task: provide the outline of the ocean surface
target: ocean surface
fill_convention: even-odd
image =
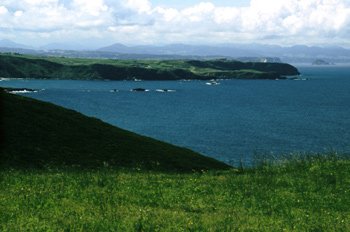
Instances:
[[[295,65],[302,74],[299,78],[308,80],[220,80],[218,85],[207,85],[205,81],[85,81],[63,80],[23,80],[13,79],[0,81],[0,86],[38,89],[42,90],[35,93],[23,93],[22,95],[46,101],[81,112],[86,115],[98,118],[115,126],[180,146],[189,148],[202,154],[228,163],[237,164],[240,160],[245,164],[249,164],[255,155],[270,154],[277,156],[295,152],[322,152],[334,149],[340,152],[350,152],[350,66],[309,66]],[[150,90],[146,92],[131,92],[135,88],[144,88]],[[161,88],[172,91],[161,92]]]

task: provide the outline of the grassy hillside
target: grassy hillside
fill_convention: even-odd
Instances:
[[[51,57],[35,57],[31,56],[0,54],[0,77],[25,78],[86,79],[133,80],[135,79],[150,80],[170,80],[193,79],[207,80],[219,78],[224,79],[232,79],[236,78],[245,79],[271,79],[282,78],[281,75],[299,75],[298,69],[288,64],[272,63],[245,62],[222,60],[201,61],[195,60],[119,60],[97,59],[79,59]]]
[[[182,171],[189,172],[193,170],[222,169],[229,169],[228,165],[204,156],[187,149],[178,147],[117,128],[94,118],[87,117],[79,113],[48,103],[20,96],[10,94],[0,91],[2,103],[2,137],[1,161],[2,165],[8,167],[35,167],[71,165],[79,165],[85,167],[97,167],[107,165],[121,167],[128,167],[166,171]]]
[[[202,172],[176,174],[147,171],[140,171],[136,168],[125,170],[105,168],[97,170],[78,170],[69,168],[58,168],[38,170],[26,170],[8,169],[0,172],[2,180],[0,191],[0,228],[1,232],[12,231],[119,231],[127,232],[140,231],[162,231],[166,232],[179,231],[342,231],[350,231],[350,196],[349,192],[350,180],[350,161],[339,159],[337,153],[325,155],[316,155],[304,157],[294,156],[277,164],[262,163],[255,168],[215,172]]]

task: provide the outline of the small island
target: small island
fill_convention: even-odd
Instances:
[[[331,65],[331,64],[321,59],[317,59],[311,64],[314,65]]]

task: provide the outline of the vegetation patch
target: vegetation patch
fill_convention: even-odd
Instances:
[[[292,155],[286,159],[275,162],[265,160],[257,162],[258,166],[222,171],[212,171],[202,170],[191,173],[164,173],[141,170],[137,167],[131,168],[113,168],[107,165],[97,169],[84,170],[68,167],[20,170],[8,168],[1,172],[0,206],[0,231],[7,231],[350,231],[350,213],[348,208],[350,204],[349,186],[350,182],[350,159],[340,158],[336,152],[324,155],[311,155],[303,157]]]
[[[0,76],[10,78],[65,79],[104,80],[133,80],[137,79],[148,80],[175,80],[188,79],[205,80],[221,78],[224,79],[269,79],[284,78],[283,75],[299,75],[298,69],[288,64],[275,63],[242,62],[231,60],[210,60],[206,61],[192,60],[123,60],[101,59],[86,59],[55,57],[41,57],[18,55],[0,54]]]

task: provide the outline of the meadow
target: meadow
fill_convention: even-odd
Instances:
[[[350,214],[349,210],[350,200],[350,159],[339,156],[335,151],[328,154],[300,155],[289,155],[281,160],[263,159],[257,160],[253,167],[247,168],[241,166],[227,171],[211,171],[203,170],[190,173],[169,173],[146,170],[138,167],[125,169],[110,167],[106,162],[104,167],[91,169],[72,167],[47,167],[43,169],[5,169],[1,173],[0,208],[0,231],[7,231],[350,231]]]

